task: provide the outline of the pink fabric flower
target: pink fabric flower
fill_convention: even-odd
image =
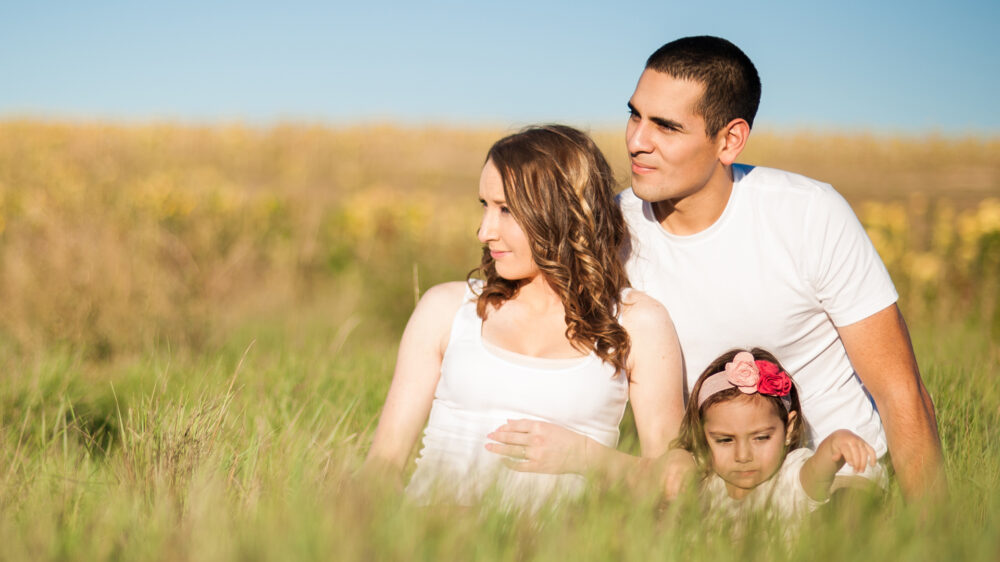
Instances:
[[[792,381],[786,372],[779,370],[776,364],[770,362],[765,360],[757,360],[755,363],[760,375],[759,381],[757,385],[757,390],[762,394],[776,396],[788,396],[792,387]]]
[[[732,362],[726,363],[725,371],[728,381],[742,392],[746,394],[752,394],[757,392],[757,386],[760,374],[757,366],[752,355],[746,351],[737,353]]]

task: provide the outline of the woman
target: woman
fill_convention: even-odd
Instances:
[[[628,233],[614,199],[613,173],[591,138],[567,126],[532,127],[498,141],[489,151],[480,179],[479,196],[484,209],[478,237],[484,247],[482,261],[466,282],[445,283],[429,289],[417,305],[402,338],[393,380],[366,463],[399,476],[426,421],[424,443],[407,492],[425,502],[437,499],[460,504],[474,503],[494,487],[511,503],[537,506],[544,498],[576,493],[582,484],[579,474],[593,470],[633,469],[640,464],[613,449],[627,400],[631,401],[643,457],[661,456],[676,433],[683,413],[680,351],[674,329],[665,308],[639,291],[630,291],[619,251]],[[489,441],[491,431],[511,419],[534,420],[564,427],[559,451],[547,446],[545,459],[531,459],[531,443],[503,444]]]

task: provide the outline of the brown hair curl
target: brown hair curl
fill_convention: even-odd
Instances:
[[[546,280],[561,298],[565,310],[566,336],[576,348],[593,352],[626,376],[630,341],[627,333],[617,320],[622,292],[629,284],[620,253],[627,231],[622,214],[614,200],[615,193],[613,172],[596,144],[582,131],[563,125],[532,126],[498,141],[489,150],[486,161],[491,161],[501,174],[506,204],[528,239],[533,259]],[[478,315],[485,319],[488,306],[498,307],[517,294],[522,281],[504,279],[498,275],[488,248],[484,246],[481,264],[468,275],[480,275],[486,280],[477,304]]]

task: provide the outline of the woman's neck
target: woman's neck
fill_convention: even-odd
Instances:
[[[553,307],[557,307],[561,310],[563,306],[562,300],[559,294],[555,291],[547,280],[541,275],[537,275],[533,278],[523,283],[512,300],[516,300],[520,305],[532,310],[540,313],[551,310]]]

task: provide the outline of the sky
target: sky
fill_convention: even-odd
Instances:
[[[402,125],[491,126],[515,127],[541,121],[596,128],[625,124],[627,102],[648,55],[665,42],[686,35],[717,35],[735,42],[755,61],[764,87],[755,129],[998,136],[1000,119],[995,100],[1000,97],[1000,4],[997,0],[804,2],[800,1],[610,2],[537,0],[494,2],[449,1],[201,2],[80,1],[64,2],[0,0],[0,118],[94,119],[130,122],[169,121],[265,125],[290,121],[341,125],[377,122]]]

